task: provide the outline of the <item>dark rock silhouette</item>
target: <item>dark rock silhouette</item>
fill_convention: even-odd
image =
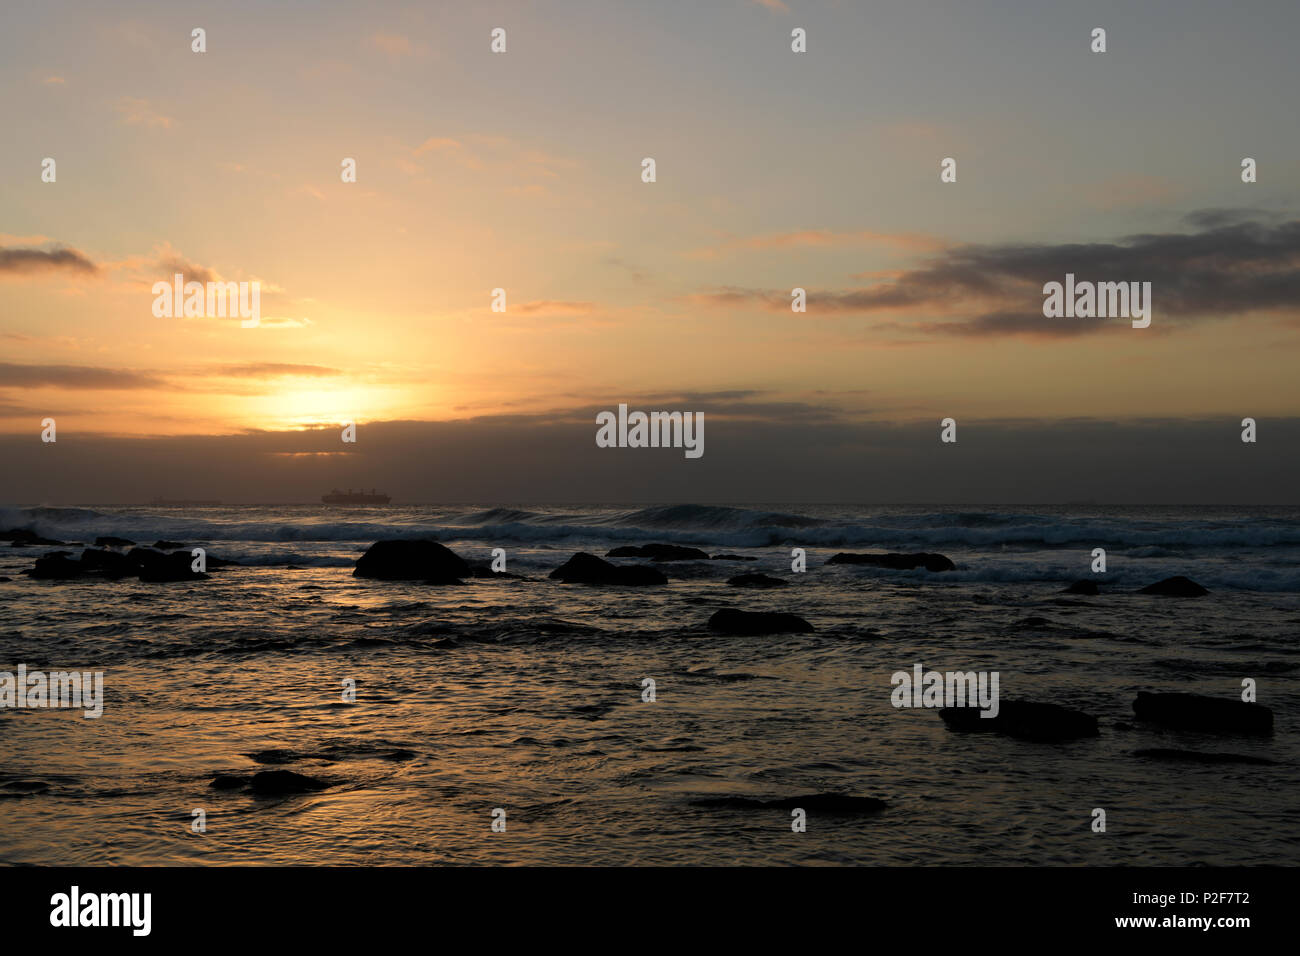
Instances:
[[[1036,742],[1055,742],[1099,735],[1097,719],[1091,715],[1054,704],[1002,699],[999,703],[999,712],[995,718],[982,717],[980,708],[974,706],[943,708],[938,712],[949,729],[957,732],[998,733],[1017,739]]]
[[[353,574],[357,577],[385,580],[421,580],[442,583],[450,583],[471,574],[471,568],[466,561],[440,543],[426,540],[383,540],[375,543],[358,559]]]
[[[1195,582],[1183,576],[1174,576],[1142,588],[1139,593],[1168,596],[1183,597],[1196,597],[1208,594],[1208,590]]]
[[[168,551],[180,549],[186,547],[183,543],[164,540],[158,540],[151,547],[155,549]]]
[[[615,565],[589,553],[580,552],[575,554],[565,563],[550,573],[549,578],[566,583],[636,586],[666,584],[668,579],[663,573],[651,567],[639,565]]]
[[[69,558],[66,552],[56,552],[37,559],[33,568],[24,573],[35,579],[54,580],[66,580],[80,578],[87,576],[87,571],[78,560]]]
[[[693,560],[709,560],[707,552],[694,548],[668,544],[650,544],[641,546],[622,546],[609,551],[605,557],[636,557],[649,558],[658,562]]]
[[[793,614],[777,612],[753,612],[734,609],[722,609],[713,614],[708,621],[708,629],[729,634],[746,636],[791,633],[809,633],[814,631],[813,626],[803,619]]]
[[[99,574],[109,578],[119,578],[129,576],[139,571],[126,555],[114,551],[90,549],[84,549],[80,557],[80,564],[86,572]]]
[[[883,799],[834,793],[818,793],[807,795],[767,800],[737,796],[700,798],[690,801],[693,806],[721,809],[776,809],[791,810],[800,808],[812,813],[847,815],[880,812],[888,806]]]
[[[222,774],[217,776],[208,784],[212,789],[225,790],[240,789],[248,785],[251,778],[245,775],[232,775]]]
[[[112,536],[100,536],[95,539],[94,544],[97,547],[131,547],[135,545],[135,542],[124,538]]]
[[[65,542],[45,538],[28,529],[11,529],[7,531],[0,532],[0,540],[9,540],[14,547],[31,546],[55,546],[65,544]]]
[[[193,560],[187,552],[176,552],[167,554],[147,548],[133,548],[125,557],[133,566],[141,581],[148,583],[165,583],[206,579],[208,574],[193,571],[191,566]]]
[[[727,582],[728,585],[739,587],[760,588],[772,588],[788,586],[788,581],[759,573],[747,573],[730,578]]]
[[[711,556],[710,560],[751,561],[755,561],[759,559],[754,556],[747,556],[725,553],[717,554]]]
[[[1096,582],[1088,579],[1081,579],[1074,582],[1062,591],[1062,593],[1095,596],[1099,594],[1098,586]]]
[[[947,556],[935,553],[920,553],[906,554],[896,553],[876,554],[842,553],[832,556],[825,564],[855,564],[882,567],[895,570],[911,570],[922,567],[931,572],[955,570],[955,565]]]
[[[1257,703],[1248,703],[1234,698],[1221,698],[1189,693],[1153,693],[1141,691],[1132,705],[1137,719],[1175,729],[1221,733],[1268,736],[1273,733],[1273,715],[1270,709]]]
[[[1239,763],[1253,765],[1276,765],[1277,761],[1253,756],[1228,753],[1205,752],[1163,748],[1138,749],[1133,752],[1133,756],[1151,759],[1209,764]]]
[[[260,771],[253,775],[249,784],[251,792],[259,794],[285,794],[311,792],[326,789],[330,784],[318,779],[287,770],[273,770],[269,771]]]

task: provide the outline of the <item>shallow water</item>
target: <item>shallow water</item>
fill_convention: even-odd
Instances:
[[[0,528],[27,526],[65,542],[114,533],[148,544],[163,536],[247,563],[193,583],[35,582],[16,573],[52,547],[1,548],[0,669],[104,670],[107,702],[99,720],[60,710],[0,710],[0,862],[26,864],[430,864],[434,863],[1175,864],[1300,863],[1296,706],[1300,701],[1300,512],[1295,509],[909,509],[681,506],[666,508],[227,508],[174,511],[139,508],[0,509]],[[1003,698],[1058,702],[1099,716],[1101,737],[1056,745],[950,733],[933,710],[892,707],[890,675],[919,663],[929,670],[998,670]],[[1276,735],[1260,740],[1165,731],[1130,722],[1137,690],[1184,690],[1234,698],[1248,676],[1275,715]],[[519,580],[471,580],[461,588],[353,579],[351,563],[376,538],[433,536],[473,561],[502,546]],[[759,559],[662,564],[668,587],[610,589],[558,584],[545,577],[574,551],[665,540]],[[789,810],[702,808],[691,801],[714,794],[773,798],[844,792],[888,801],[878,815],[809,815],[807,833],[791,833]],[[729,638],[707,631],[710,613],[727,606],[797,612],[815,625],[815,634]],[[320,793],[271,798],[210,789],[213,775],[284,767],[331,783]],[[941,550],[959,565],[950,573],[823,565],[836,550]],[[1278,765],[1181,765],[1132,756],[1150,746],[1266,756]],[[1173,573],[1188,575],[1212,590],[1206,598],[1172,600],[1132,592]],[[1061,587],[1088,574],[1092,547],[1109,551],[1101,597],[1063,596]],[[788,578],[790,588],[762,592],[727,587],[726,577],[751,570]],[[808,572],[790,574],[790,548],[807,548]],[[507,832],[490,832],[492,809],[507,809]],[[343,679],[356,680],[357,703],[341,703]],[[275,749],[282,763],[260,764],[245,755]],[[206,833],[190,832],[193,809],[206,811]],[[1106,833],[1089,828],[1096,807],[1107,811]],[[656,681],[656,702],[641,701],[644,677]]]

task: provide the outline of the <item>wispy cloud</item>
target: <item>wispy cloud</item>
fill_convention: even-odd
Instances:
[[[61,247],[50,250],[29,249],[21,248],[8,249],[0,248],[0,275],[28,275],[59,271],[91,275],[96,274],[100,268],[84,254],[74,249]]]
[[[115,107],[119,114],[123,117],[123,121],[129,125],[143,125],[149,127],[171,128],[174,120],[155,109],[148,99],[128,97],[122,97],[116,102]]]

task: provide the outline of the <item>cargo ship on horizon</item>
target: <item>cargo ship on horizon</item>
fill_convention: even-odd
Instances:
[[[363,492],[353,492],[350,488],[346,493],[334,488],[331,493],[321,496],[322,503],[332,505],[386,505],[391,501],[390,496],[384,493],[377,493],[373,488],[369,493]]]

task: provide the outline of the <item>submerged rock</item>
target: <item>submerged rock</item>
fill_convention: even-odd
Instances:
[[[260,771],[252,776],[250,783],[250,791],[260,794],[283,794],[312,792],[325,789],[331,785],[319,779],[287,770],[274,770],[270,771]]]
[[[754,612],[728,608],[717,611],[708,620],[708,629],[729,634],[746,636],[791,633],[809,633],[815,630],[810,623],[794,614],[777,612]]]
[[[760,588],[772,588],[788,586],[788,581],[759,573],[747,573],[730,578],[727,582],[728,585],[739,587]]]
[[[209,784],[210,788],[221,790],[241,789],[249,784],[251,778],[245,775],[235,775],[219,774]]]
[[[180,549],[186,547],[183,543],[164,540],[158,540],[151,547],[155,549],[168,551]]]
[[[427,540],[382,540],[376,542],[358,559],[353,574],[357,577],[385,580],[421,580],[445,583],[471,575],[471,568],[467,562],[442,544]]]
[[[1142,588],[1139,593],[1168,596],[1183,597],[1195,597],[1207,595],[1209,591],[1191,579],[1181,576],[1174,576]]]
[[[61,541],[42,537],[29,529],[16,529],[0,532],[0,540],[8,540],[15,547],[29,546],[55,546],[65,544]]]
[[[616,565],[584,551],[575,554],[565,563],[551,572],[549,578],[568,583],[640,586],[666,584],[668,579],[662,572],[650,567],[639,565]]]
[[[1141,691],[1132,705],[1137,719],[1152,722],[1172,729],[1267,736],[1273,733],[1273,714],[1269,708],[1257,703],[1249,703],[1233,698],[1221,698],[1189,693],[1153,693]]]
[[[100,536],[95,539],[94,544],[97,547],[133,547],[135,542],[124,538],[112,536]]]
[[[1062,593],[1095,596],[1099,594],[1098,586],[1096,582],[1088,579],[1081,579],[1074,582],[1062,591]]]
[[[716,554],[711,556],[710,560],[749,561],[755,561],[759,559],[755,556],[749,556],[726,553]]]
[[[1133,756],[1151,759],[1209,764],[1240,763],[1254,765],[1276,765],[1277,762],[1269,759],[1246,755],[1237,754],[1193,751],[1165,748],[1150,748],[1133,751]]]
[[[825,564],[845,564],[866,565],[898,570],[911,570],[922,567],[931,572],[955,570],[955,564],[945,555],[934,553],[916,553],[908,554],[896,553],[874,554],[846,553],[841,552],[831,557]]]
[[[693,560],[709,560],[709,555],[705,552],[695,548],[667,544],[651,544],[642,546],[622,546],[609,551],[605,557],[645,557],[659,562]]]
[[[957,732],[998,733],[1017,739],[1036,742],[1052,742],[1099,736],[1097,717],[1055,704],[1026,701],[1001,700],[996,717],[983,717],[981,709],[974,706],[942,708],[938,713],[949,729]]]
[[[886,801],[876,798],[834,793],[818,793],[808,795],[767,800],[737,796],[700,798],[690,801],[693,806],[724,809],[777,809],[790,810],[797,809],[826,814],[858,814],[879,812],[887,807]]]

